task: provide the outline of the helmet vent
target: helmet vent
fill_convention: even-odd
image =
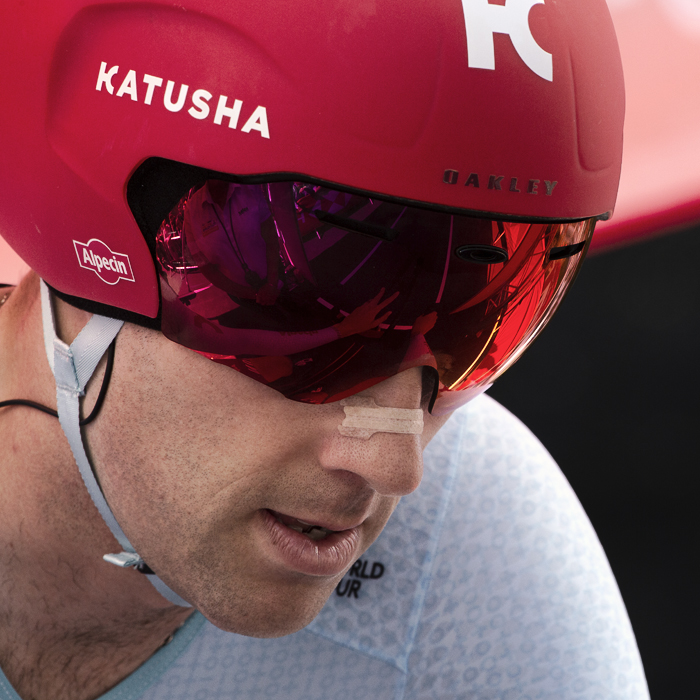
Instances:
[[[314,210],[310,213],[322,222],[344,230],[360,233],[387,241],[392,241],[396,238],[398,231],[388,227],[365,221],[357,220],[344,217],[320,210]]]
[[[571,257],[581,252],[585,246],[586,240],[572,245],[552,248],[549,253],[549,260],[556,260]]]
[[[505,249],[494,246],[482,244],[470,244],[458,247],[455,252],[457,256],[463,261],[480,264],[500,264],[508,261],[508,255]]]

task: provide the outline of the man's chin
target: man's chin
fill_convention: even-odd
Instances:
[[[298,590],[286,592],[274,591],[267,591],[268,595],[259,590],[253,596],[226,595],[198,597],[193,606],[200,612],[214,625],[224,631],[246,636],[260,638],[275,638],[292,634],[302,629],[312,622],[324,606],[334,589],[325,587],[324,590],[315,589],[304,593]]]

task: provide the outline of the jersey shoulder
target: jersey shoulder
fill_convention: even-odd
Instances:
[[[280,639],[252,639],[222,632],[207,623],[165,675],[144,695],[144,700],[176,700],[194,697],[229,698],[233,687],[240,698],[284,697],[290,700],[323,700],[352,696],[399,700],[532,700],[539,699],[578,700],[644,700],[648,695],[637,648],[622,600],[604,554],[586,515],[556,464],[530,431],[495,401],[482,396],[454,414],[426,450],[424,481],[416,492],[403,499],[382,534],[344,578],[316,620],[303,631]]]
[[[521,422],[491,398],[481,397],[456,413],[425,453],[425,481],[415,493],[403,499],[385,532],[346,577],[311,629],[388,662],[405,673],[404,698],[517,698],[532,697],[638,699],[648,697],[643,671],[631,626],[610,567],[594,531],[571,487],[545,448]]]

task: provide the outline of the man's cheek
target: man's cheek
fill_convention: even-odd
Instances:
[[[424,415],[424,430],[422,436],[422,449],[425,449],[438,432],[449,419],[452,413],[440,416],[434,416],[427,413],[427,410]]]

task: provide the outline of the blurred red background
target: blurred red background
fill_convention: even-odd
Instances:
[[[608,0],[618,35],[625,74],[627,105],[623,166],[617,207],[613,219],[599,225],[592,247],[597,250],[634,241],[643,237],[666,232],[700,218],[700,3],[695,0]]]

